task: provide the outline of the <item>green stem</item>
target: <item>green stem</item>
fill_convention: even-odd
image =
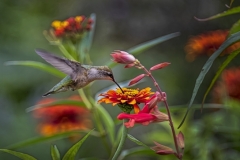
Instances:
[[[99,122],[101,122],[100,119],[98,112],[96,108],[93,108],[94,121],[95,121],[97,128],[99,131],[101,135],[101,140],[107,152],[110,154],[111,151],[109,150],[111,150],[106,138],[106,133],[101,123]]]
[[[98,105],[100,104],[96,104],[95,100],[90,97],[89,98],[89,99],[91,103],[93,106],[92,110],[94,119],[96,126],[99,131],[101,135],[101,139],[108,153],[110,154],[110,147],[107,141],[106,132],[103,126],[103,123],[101,121],[98,110],[98,107],[102,107]]]
[[[59,48],[66,57],[71,60],[75,60],[71,55],[62,44],[58,44],[58,46]]]
[[[124,124],[126,120],[123,120],[123,126],[122,135],[120,141],[120,142],[116,151],[112,159],[113,160],[117,160],[117,159],[119,156],[122,150],[123,146],[125,142],[126,136],[127,138],[127,133],[128,129],[124,126]]]
[[[92,107],[92,105],[86,96],[83,90],[84,89],[79,89],[78,91],[80,95],[80,96],[88,109],[91,109]]]

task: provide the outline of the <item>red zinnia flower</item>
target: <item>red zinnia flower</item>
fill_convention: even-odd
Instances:
[[[185,49],[187,53],[187,58],[189,61],[193,61],[199,55],[210,55],[214,53],[223,43],[226,40],[229,33],[229,31],[223,30],[218,30],[216,31],[212,31],[196,36],[192,37],[188,42],[185,48]],[[231,53],[233,51],[240,47],[240,42],[238,42],[228,47],[222,54],[222,55]]]
[[[159,111],[157,106],[156,105],[157,100],[154,98],[159,97],[159,93],[157,91],[146,103],[142,110],[135,114],[120,113],[117,118],[121,120],[124,119],[129,119],[129,121],[125,123],[125,126],[128,128],[133,127],[135,123],[139,123],[143,125],[148,125],[149,123],[158,122],[168,121],[169,120],[168,115]],[[159,101],[161,101],[160,99]]]
[[[235,99],[240,100],[240,67],[236,68],[233,68],[225,70],[222,74],[222,81],[218,83],[216,87],[214,89],[214,94],[215,102],[221,102],[221,99],[225,96],[224,93],[228,95],[230,97]]]
[[[62,132],[76,130],[88,130],[91,125],[91,121],[89,119],[89,113],[87,109],[82,107],[79,107],[71,105],[52,105],[54,106],[45,107],[34,110],[33,114],[35,118],[39,120],[40,125],[39,123],[38,129],[41,134],[47,136]],[[46,99],[44,99],[38,102],[38,104],[47,104],[53,102],[57,100],[50,98]],[[75,98],[70,98],[75,100],[77,99]]]
[[[106,93],[103,93],[99,95],[104,97],[97,102],[102,103],[102,102],[106,103],[112,103],[113,106],[117,104],[120,105],[130,105],[134,107],[135,114],[136,113],[138,113],[140,109],[139,108],[138,104],[141,103],[146,103],[147,101],[153,93],[152,91],[151,93],[151,88],[147,87],[147,88],[141,90],[137,89],[132,89],[122,88],[123,92],[118,88],[116,89],[118,90],[110,90]]]

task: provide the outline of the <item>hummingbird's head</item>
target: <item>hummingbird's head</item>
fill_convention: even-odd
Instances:
[[[114,81],[114,79],[112,71],[109,67],[105,66],[95,66],[91,68],[90,68],[88,72],[88,75],[89,79],[95,80],[99,79],[97,80],[110,80]]]
[[[90,69],[90,73],[89,76],[93,78],[91,79],[97,80],[95,79],[104,80],[110,80],[114,82],[122,91],[123,93],[123,91],[119,85],[115,80],[111,69],[107,66],[97,66],[99,67],[94,67]]]

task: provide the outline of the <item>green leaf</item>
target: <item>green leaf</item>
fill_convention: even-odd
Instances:
[[[85,34],[80,44],[80,56],[82,60],[83,62],[85,58],[90,58],[86,56],[90,55],[89,54],[90,49],[92,44],[95,28],[96,22],[96,14],[92,13],[89,18],[90,18],[94,21],[93,22],[91,25],[91,30]],[[90,61],[90,59],[87,60]]]
[[[238,7],[236,7],[223,12],[216,15],[212,16],[208,18],[202,19],[194,17],[196,20],[201,21],[206,21],[222,17],[234,14],[240,13],[240,6]]]
[[[142,147],[134,147],[136,148],[132,148],[127,150],[122,151],[122,152],[118,159],[121,160],[125,159],[125,158],[130,156],[133,155],[137,155],[152,156],[160,156],[158,155],[153,151],[150,149],[149,149]]]
[[[14,151],[6,149],[0,149],[0,151],[8,153],[13,155],[23,160],[37,160],[37,159],[27,154],[26,154],[19,152]]]
[[[56,145],[52,146],[51,147],[51,152],[52,160],[60,160],[60,154],[58,150]]]
[[[231,53],[230,54],[227,58],[219,68],[217,72],[212,80],[210,85],[204,95],[202,102],[202,107],[203,109],[204,102],[208,94],[212,88],[218,78],[222,72],[231,61],[240,53],[240,48]]]
[[[229,34],[230,35],[236,33],[240,31],[240,20],[239,20],[235,23],[234,24],[231,28]]]
[[[40,69],[41,70],[45,71],[55,76],[62,78],[66,75],[65,74],[54,68],[50,66],[40,62],[32,61],[11,61],[4,63],[7,65],[17,65],[28,66]]]
[[[179,36],[181,34],[178,32],[174,33],[173,33],[160,37],[157,38],[140,44],[127,50],[127,52],[133,55],[137,55],[157,45],[158,44],[159,44],[175,37]],[[118,64],[114,62],[110,62],[106,65],[109,66],[111,68],[117,65]]]
[[[127,136],[130,140],[139,145],[142,146],[149,148],[149,147],[142,142],[137,139],[131,135],[129,133]]]
[[[106,130],[109,135],[109,137],[112,145],[113,143],[114,145],[115,139],[115,126],[113,120],[109,114],[103,107],[104,106],[102,106],[98,104],[96,107],[98,110],[100,114],[101,119],[102,118],[105,125]]]
[[[81,107],[85,107],[87,106],[83,103],[85,102],[73,100],[59,100],[57,101],[51,102],[51,103],[36,105],[30,107],[25,110],[28,112],[29,112],[40,108],[53,106],[58,105],[68,105]]]
[[[224,50],[229,46],[234,43],[240,40],[240,32],[238,32],[228,37],[228,38],[219,48],[218,50],[214,52],[204,65],[196,81],[195,85],[190,102],[186,113],[183,119],[178,127],[179,128],[181,127],[184,122],[189,111],[197,94],[199,88],[205,76],[211,67],[214,61],[223,51]]]
[[[75,131],[70,131],[57,134],[49,136],[45,136],[37,137],[26,140],[25,141],[14,144],[7,147],[5,148],[11,149],[15,149],[24,147],[29,146],[40,143],[45,142],[51,141],[53,140],[57,140],[61,139],[66,138],[74,134],[81,133],[85,133],[89,131],[83,130],[73,130]],[[100,136],[102,136],[97,132],[91,132],[91,135],[99,137]]]
[[[62,160],[74,160],[77,153],[82,144],[88,137],[92,131],[92,130],[86,135],[78,142],[71,147],[64,156]]]

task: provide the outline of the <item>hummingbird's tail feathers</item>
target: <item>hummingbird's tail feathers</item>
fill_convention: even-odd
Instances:
[[[47,62],[59,70],[68,75],[72,75],[72,74],[77,72],[79,69],[79,68],[81,65],[79,62],[71,61],[67,59],[63,58],[61,58],[47,51],[40,49],[35,49],[36,53],[40,56]]]

